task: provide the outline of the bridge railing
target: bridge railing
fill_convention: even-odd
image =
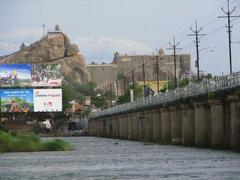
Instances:
[[[95,112],[92,117],[95,118],[99,117],[113,114],[126,112],[135,110],[141,108],[145,108],[150,106],[154,106],[173,101],[183,98],[192,97],[208,93],[210,92],[214,92],[228,89],[240,86],[240,72],[238,72],[231,75],[217,77],[213,79],[207,80],[209,79],[205,79],[200,82],[196,83],[191,83],[186,87],[179,88],[163,93],[156,95],[152,97],[144,98],[139,99],[132,103],[128,103],[112,107],[99,112]]]

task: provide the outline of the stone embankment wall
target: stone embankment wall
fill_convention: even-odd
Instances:
[[[222,100],[210,100],[206,102],[197,102],[191,105],[185,104],[161,107],[140,111],[130,112],[126,114],[121,114],[91,119],[89,123],[89,135],[94,136],[131,140],[154,142],[158,143],[202,147],[208,147],[222,149],[230,149],[240,151],[240,99],[232,96]]]

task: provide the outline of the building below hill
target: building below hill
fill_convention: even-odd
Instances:
[[[121,55],[116,52],[113,61],[109,64],[104,63],[100,64],[93,63],[87,66],[88,69],[91,75],[91,79],[99,88],[103,90],[111,84],[113,84],[113,87],[117,90],[119,94],[122,94],[123,90],[124,89],[131,83],[133,74],[135,81],[157,81],[157,61],[158,63],[158,69],[159,81],[173,80],[175,72],[174,71],[174,56],[169,54],[165,54],[161,48],[158,53],[159,54],[153,55]],[[177,54],[176,57],[176,72],[178,80],[186,76],[187,73],[191,71],[191,59],[190,54]]]

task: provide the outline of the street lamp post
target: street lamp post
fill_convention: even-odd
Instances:
[[[215,50],[210,47],[212,46],[208,46],[208,47],[203,48],[198,51],[198,58],[195,62],[195,66],[198,70],[198,80],[200,80],[200,70],[199,57],[200,52],[205,51],[203,50],[208,50],[208,48],[210,52],[214,52]]]

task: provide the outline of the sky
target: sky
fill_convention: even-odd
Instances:
[[[225,14],[221,10],[221,6],[227,11],[227,0],[125,0],[21,0],[0,0],[0,20],[1,24],[0,33],[0,56],[5,55],[18,50],[21,43],[29,44],[39,39],[43,34],[43,30],[42,25],[44,24],[47,30],[52,30],[57,23],[63,32],[70,38],[71,42],[78,45],[81,53],[85,58],[87,63],[96,62],[112,62],[114,51],[118,51],[121,54],[152,54],[156,52],[156,49],[163,48],[166,54],[172,54],[172,51],[168,50],[169,44],[175,36],[180,48],[183,48],[176,53],[191,53],[192,71],[197,72],[194,63],[196,59],[196,49],[194,43],[194,37],[188,36],[191,32],[190,27],[194,27],[196,20],[202,29],[201,33],[206,35],[200,38],[200,69],[207,74],[207,72],[218,75],[223,73],[229,75],[228,36],[226,27],[227,19],[221,19],[217,17]],[[232,35],[233,71],[235,72],[240,71],[240,18],[232,18],[233,31]],[[236,11],[232,15],[240,15],[240,0],[230,0],[230,8],[236,7]]]

